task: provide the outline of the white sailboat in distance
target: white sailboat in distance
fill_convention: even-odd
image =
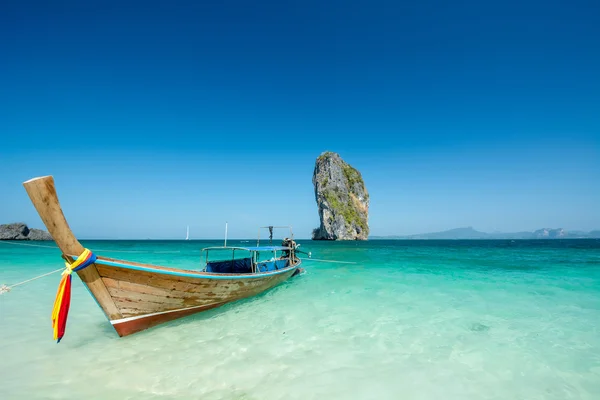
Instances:
[[[189,240],[189,226],[187,226],[187,227],[186,239],[184,240]]]

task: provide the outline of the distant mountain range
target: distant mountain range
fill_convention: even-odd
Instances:
[[[588,232],[578,231],[567,231],[561,228],[544,228],[531,232],[526,231],[511,233],[503,233],[499,232],[489,233],[478,231],[469,226],[462,228],[458,228],[445,231],[413,235],[397,236],[399,235],[387,236],[369,236],[369,239],[377,240],[378,239],[387,239],[442,240],[477,239],[566,239],[589,238],[600,238],[600,230],[596,230]]]

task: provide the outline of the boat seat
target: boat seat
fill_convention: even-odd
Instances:
[[[252,261],[250,257],[247,258],[221,261],[216,261],[208,262],[206,266],[206,272],[219,273],[236,273],[240,274],[247,273],[252,273]]]

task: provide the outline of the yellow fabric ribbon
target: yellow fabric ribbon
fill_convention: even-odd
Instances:
[[[71,281],[71,276],[72,272],[86,267],[94,262],[96,258],[89,249],[84,249],[81,255],[72,263],[65,261],[65,271],[63,271],[61,280],[57,292],[51,316],[53,329],[54,339],[60,342],[64,334],[66,327],[66,322],[70,305]]]
[[[65,300],[65,290],[70,277],[70,272],[65,271],[59,285],[56,296],[51,316],[53,329],[53,336],[54,340],[59,340],[59,316],[63,303]],[[67,300],[70,304],[70,296],[68,296]]]

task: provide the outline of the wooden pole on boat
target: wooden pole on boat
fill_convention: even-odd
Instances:
[[[45,176],[31,179],[23,183],[23,184],[31,200],[48,231],[64,255],[73,261],[72,256],[78,256],[83,252],[84,248],[75,237],[68,224],[62,211],[55,188],[54,181],[52,176]],[[122,317],[99,274],[95,264],[93,264],[85,268],[76,272],[80,278],[88,288],[110,320],[122,318]]]

